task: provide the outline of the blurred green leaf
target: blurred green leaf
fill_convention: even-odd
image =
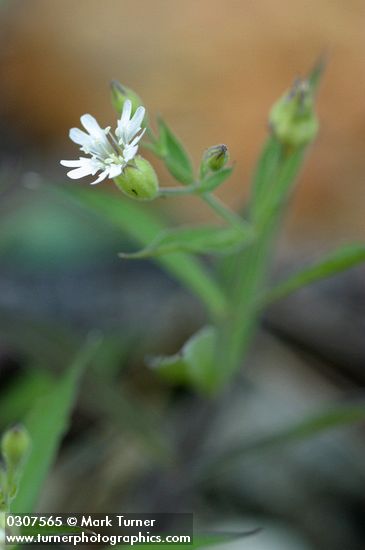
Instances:
[[[105,380],[99,375],[91,375],[88,379],[81,403],[86,405],[88,410],[92,410],[105,420],[107,425],[113,424],[138,442],[144,454],[148,453],[154,460],[165,463],[169,461],[172,454],[161,416],[157,411],[155,406],[149,406],[136,395],[132,395],[124,385],[120,382]]]
[[[6,389],[6,394],[1,396],[0,407],[1,429],[9,425],[17,423],[21,420],[34,402],[42,395],[48,392],[52,386],[52,377],[46,371],[34,369],[23,373],[14,380],[9,388]]]
[[[192,184],[194,181],[194,175],[192,165],[189,157],[183,146],[164,121],[160,117],[158,121],[160,146],[162,154],[161,155],[170,173],[180,182],[184,184]]]
[[[332,253],[322,259],[317,263],[310,266],[296,273],[283,282],[271,289],[263,296],[262,305],[270,304],[287,296],[303,287],[326,278],[340,273],[365,261],[365,244],[354,244],[352,245],[347,245]]]
[[[203,253],[228,253],[236,249],[247,241],[251,234],[249,232],[237,227],[224,227],[203,226],[199,227],[187,227],[170,230],[166,230],[156,237],[148,246],[141,250],[133,253],[119,253],[121,258],[136,259],[152,257],[178,252]]]
[[[233,171],[233,167],[227,167],[216,172],[208,174],[201,182],[199,188],[199,192],[211,192],[214,190],[230,177]]]
[[[11,507],[11,513],[27,513],[32,511],[57,453],[61,441],[68,428],[69,422],[76,396],[78,386],[81,376],[93,357],[99,341],[94,339],[87,344],[76,357],[73,363],[62,377],[54,383],[53,388],[45,395],[38,399],[23,422],[28,429],[32,440],[32,449],[22,475],[19,491]]]
[[[106,221],[118,227],[144,245],[148,245],[154,237],[165,229],[165,223],[156,215],[146,210],[145,205],[137,205],[129,201],[125,201],[120,194],[116,195],[99,191],[93,189],[77,187],[75,185],[71,187],[56,188],[59,192],[76,201],[78,205],[93,210],[103,217]],[[222,290],[200,263],[198,260],[188,255],[179,253],[161,257],[157,259],[158,263],[189,289],[199,296],[213,316],[222,313],[226,306],[226,299]]]
[[[264,196],[275,182],[276,175],[283,152],[283,146],[274,135],[269,136],[264,146],[257,164],[254,175],[251,188],[251,202],[250,207],[252,216],[255,217],[256,209],[261,202]]]
[[[325,70],[326,66],[326,55],[321,55],[315,63],[311,70],[308,74],[307,79],[314,93],[317,91]]]
[[[235,461],[239,459],[243,458],[251,453],[262,452],[268,452],[270,449],[302,441],[328,431],[332,429],[336,429],[365,421],[365,403],[351,404],[337,405],[332,407],[325,411],[310,415],[309,417],[295,422],[289,426],[263,436],[255,437],[250,441],[245,442],[225,451],[218,459],[216,458],[209,465],[205,464],[201,469],[201,477],[204,478],[216,475],[218,469],[225,468]]]
[[[152,357],[147,359],[149,366],[157,371],[162,377],[171,382],[186,385],[190,385],[203,393],[210,393],[214,388],[216,379],[214,369],[214,355],[216,340],[216,328],[209,326],[203,328],[193,335],[185,344],[179,353],[172,356],[166,356]]]

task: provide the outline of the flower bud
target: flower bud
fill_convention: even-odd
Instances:
[[[151,164],[147,160],[140,156],[136,156],[134,161],[127,165],[122,174],[114,179],[114,181],[119,189],[131,198],[139,200],[153,200],[157,195],[159,186],[157,176]]]
[[[269,120],[270,127],[275,135],[282,143],[295,147],[299,147],[309,144],[316,136],[318,129],[318,122],[314,108],[313,94],[309,84],[306,80],[298,80],[293,86],[291,90],[275,103],[270,113]]]
[[[131,115],[133,115],[138,107],[143,104],[139,96],[132,90],[124,86],[119,82],[117,80],[113,80],[110,85],[111,87],[111,97],[113,106],[118,113],[121,114],[123,110],[124,103],[128,98],[132,104],[132,110]]]
[[[217,171],[224,167],[227,162],[229,158],[229,155],[227,146],[223,144],[219,144],[211,147],[206,150],[203,155],[201,163],[201,172],[204,174],[209,171]]]
[[[1,442],[1,450],[5,461],[6,467],[10,470],[16,470],[23,461],[30,450],[31,440],[28,431],[22,426],[16,426],[6,431],[3,436]]]

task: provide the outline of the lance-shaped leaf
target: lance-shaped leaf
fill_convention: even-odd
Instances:
[[[204,178],[201,182],[201,184],[198,188],[200,192],[211,192],[221,185],[225,181],[229,178],[233,171],[233,167],[228,167],[220,170],[216,172],[211,173]]]
[[[251,439],[240,443],[236,443],[229,449],[225,449],[219,457],[215,456],[209,463],[205,463],[198,475],[200,480],[216,477],[218,472],[222,472],[235,464],[237,461],[249,456],[254,453],[264,453],[268,454],[270,450],[277,448],[281,449],[285,446],[299,443],[320,435],[331,430],[342,429],[349,426],[365,422],[365,402],[353,403],[348,403],[336,404],[326,409],[297,420],[290,424],[271,433],[260,435]]]
[[[142,245],[147,246],[154,237],[164,230],[166,223],[157,213],[146,209],[143,205],[121,200],[111,193],[99,192],[72,185],[67,187],[56,186],[47,188],[61,195],[65,195],[79,206],[84,207],[98,214],[107,222],[125,232]],[[187,254],[174,254],[174,255],[158,257],[156,261],[186,287],[199,296],[213,316],[219,314],[226,308],[226,301],[224,293],[204,266],[195,258]]]
[[[203,226],[193,228],[187,227],[164,231],[157,236],[148,246],[139,251],[131,253],[120,253],[120,258],[137,259],[160,256],[171,253],[179,252],[202,253],[228,253],[236,250],[250,239],[252,234],[249,229],[238,227],[226,227]]]
[[[184,184],[192,184],[194,181],[194,175],[192,165],[189,157],[182,144],[162,119],[158,119],[159,133],[159,143],[162,157],[169,172],[180,182]]]
[[[266,293],[262,300],[263,305],[272,303],[283,298],[305,286],[326,278],[335,275],[359,264],[365,261],[365,244],[355,244],[345,246],[327,256],[319,262],[308,267],[296,273]]]
[[[19,491],[11,507],[11,513],[28,513],[32,511],[35,505],[46,478],[55,458],[63,436],[67,430],[75,400],[80,379],[85,369],[89,364],[93,357],[96,349],[99,344],[99,340],[93,339],[83,348],[65,373],[54,385],[51,390],[36,401],[25,419],[25,424],[29,431],[32,442],[32,448],[21,478]]]
[[[190,386],[204,393],[210,393],[214,386],[216,378],[214,368],[214,354],[216,342],[216,328],[209,326],[203,328],[191,337],[177,354],[170,356],[161,356],[148,358],[147,362],[151,368],[155,369],[164,378],[170,382]]]

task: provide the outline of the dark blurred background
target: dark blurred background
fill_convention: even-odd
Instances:
[[[254,0],[102,0],[26,0],[2,0],[0,4],[0,163],[0,337],[1,429],[24,413],[42,389],[48,371],[62,371],[90,331],[101,331],[106,342],[93,377],[89,377],[41,504],[41,509],[80,510],[92,507],[92,511],[165,509],[194,510],[217,527],[265,526],[263,533],[237,545],[251,550],[282,549],[359,550],[365,547],[365,490],[364,431],[359,427],[335,432],[295,446],[245,458],[238,469],[193,489],[184,481],[192,464],[210,451],[209,437],[200,445],[201,432],[215,433],[215,447],[262,432],[267,433],[331,402],[362,399],[365,380],[365,295],[363,267],[316,285],[272,308],[267,314],[242,376],[241,385],[226,391],[217,404],[207,403],[195,396],[166,387],[143,366],[144,353],[173,352],[204,322],[204,312],[195,299],[151,263],[129,263],[116,258],[126,238],[101,220],[44,190],[44,186],[67,181],[58,159],[76,157],[77,151],[68,138],[68,128],[79,125],[79,116],[90,111],[105,127],[115,121],[109,98],[109,81],[115,78],[139,92],[151,116],[161,113],[189,148],[196,165],[204,148],[219,142],[227,143],[236,166],[232,179],[219,194],[237,210],[247,195],[253,167],[267,132],[267,114],[271,106],[297,76],[304,76],[320,54],[328,59],[318,103],[321,130],[302,175],[281,235],[273,277],[279,276],[343,242],[364,240],[365,158],[365,3],[361,0]],[[182,221],[207,219],[210,214],[193,198],[156,205]],[[159,459],[162,434],[174,442],[181,468],[170,471]],[[170,183],[167,174],[157,165],[162,183]]]

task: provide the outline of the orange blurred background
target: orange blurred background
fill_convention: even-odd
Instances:
[[[1,4],[2,43],[0,60],[1,88],[0,116],[18,133],[38,147],[42,155],[58,158],[72,158],[78,154],[66,135],[70,126],[78,125],[79,116],[87,111],[94,114],[102,125],[113,124],[115,117],[110,106],[108,84],[113,77],[133,88],[142,96],[150,114],[162,113],[190,150],[196,164],[203,149],[220,141],[227,143],[236,166],[234,177],[220,193],[235,208],[247,193],[248,182],[261,145],[265,137],[267,113],[272,104],[292,82],[295,77],[306,73],[320,54],[327,53],[328,65],[320,94],[318,109],[321,122],[321,131],[304,172],[287,225],[289,240],[336,240],[365,237],[364,205],[365,194],[365,2],[361,0],[225,0],[94,0],[28,1],[6,1]],[[185,218],[202,216],[197,201],[185,199],[173,204]],[[55,163],[55,176],[59,179],[66,178],[64,170]]]

